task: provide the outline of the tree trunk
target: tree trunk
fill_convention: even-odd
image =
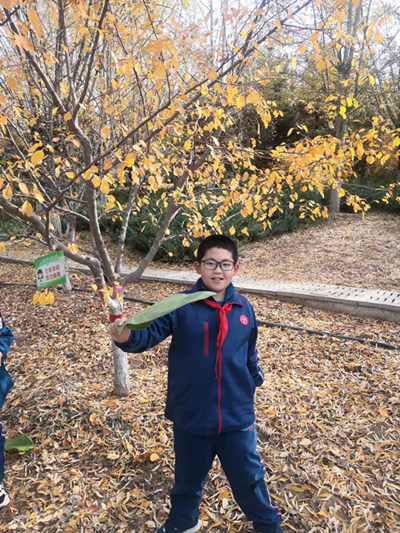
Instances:
[[[330,199],[329,212],[333,214],[341,212],[340,211],[340,201],[339,192],[342,186],[342,181],[338,179],[337,182],[337,188],[331,188]]]
[[[70,215],[68,216],[67,227],[67,232],[66,230],[67,237],[70,241],[75,242],[76,240],[76,224],[77,220],[75,215]]]
[[[62,236],[62,230],[61,219],[59,215],[57,214],[50,213],[50,222],[53,226],[54,229],[51,232],[59,238],[63,237]]]
[[[112,342],[112,348],[114,364],[114,394],[119,397],[127,396],[130,392],[130,382],[129,373],[128,354],[120,349]],[[122,315],[123,311],[123,289],[114,287],[114,294],[108,298],[108,310],[110,315]]]
[[[129,367],[128,362],[128,354],[120,349],[112,342],[112,347],[114,363],[114,394],[119,397],[128,396],[130,392]]]
[[[65,268],[65,272],[66,282],[62,284],[63,290],[63,292],[70,295],[72,292],[72,287],[71,283],[68,269],[66,264]]]

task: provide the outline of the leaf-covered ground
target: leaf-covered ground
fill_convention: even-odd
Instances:
[[[168,510],[168,495],[173,479],[173,459],[170,423],[163,418],[168,341],[140,356],[130,355],[132,396],[121,400],[112,395],[112,363],[105,326],[106,314],[101,303],[92,292],[74,292],[72,298],[57,292],[55,305],[46,308],[31,305],[34,287],[2,286],[0,306],[18,338],[9,355],[8,368],[16,382],[1,415],[8,438],[27,433],[37,445],[33,453],[7,455],[6,484],[13,502],[0,516],[0,531],[32,532],[145,533],[153,531],[164,521]],[[380,349],[371,345],[285,329],[261,327],[258,348],[267,379],[256,397],[259,445],[270,489],[282,512],[284,530],[305,533],[348,532],[400,532],[400,417],[399,350]],[[385,215],[365,219],[342,216],[306,231],[244,248],[241,274],[276,279],[298,279],[303,275],[309,281],[323,281],[324,272],[332,271],[332,283],[339,283],[348,272],[348,285],[373,286],[373,269],[378,288],[396,287],[396,278],[399,218]],[[400,324],[357,318],[283,303],[249,295],[260,319],[399,344]],[[253,531],[231,497],[226,480],[216,460],[206,483],[201,511],[203,530],[218,533]],[[171,284],[139,283],[130,287],[128,296],[155,301],[176,292],[183,287]],[[34,268],[0,262],[0,281],[34,284]],[[81,276],[73,277],[74,288],[89,288],[89,280]],[[128,315],[144,307],[128,301],[125,309]],[[369,244],[385,254],[371,260]],[[354,248],[353,263],[340,259]],[[306,262],[294,261],[305,247]],[[339,236],[349,234],[349,242]]]

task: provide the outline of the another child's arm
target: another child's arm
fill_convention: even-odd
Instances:
[[[1,359],[4,361],[7,354],[14,340],[14,336],[11,330],[5,324],[0,313],[0,345]]]

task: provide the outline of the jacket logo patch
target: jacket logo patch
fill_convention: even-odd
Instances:
[[[249,320],[247,316],[243,315],[242,314],[239,318],[240,322],[245,326],[247,326],[249,324]]]

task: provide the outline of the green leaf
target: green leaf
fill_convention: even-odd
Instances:
[[[12,439],[5,439],[5,451],[27,451],[31,450],[35,447],[33,442],[29,436],[22,434],[17,437]]]
[[[216,293],[211,291],[200,291],[195,293],[183,294],[181,293],[170,296],[154,304],[129,318],[125,324],[118,329],[120,333],[125,326],[132,330],[139,330],[144,329],[153,323],[156,319],[169,313],[185,305],[216,295]]]

